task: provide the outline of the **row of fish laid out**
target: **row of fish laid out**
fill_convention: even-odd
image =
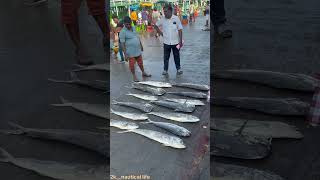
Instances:
[[[155,87],[162,88],[169,88],[174,86],[179,87],[188,88],[203,91],[209,91],[210,89],[208,85],[197,84],[191,83],[170,83],[166,82],[152,81],[140,81],[133,84],[141,84]]]

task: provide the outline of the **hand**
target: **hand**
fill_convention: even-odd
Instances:
[[[180,49],[183,47],[183,43],[181,42],[179,43]]]
[[[144,51],[143,46],[141,46],[141,51]]]

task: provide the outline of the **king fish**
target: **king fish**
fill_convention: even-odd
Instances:
[[[126,95],[132,96],[143,100],[150,101],[154,101],[159,99],[155,96],[150,95],[138,94],[130,93]]]
[[[301,115],[299,116],[306,115],[309,111],[309,104],[301,101],[295,98],[267,98],[245,97],[229,97],[223,98],[217,97],[213,97],[210,103],[214,105],[231,106],[243,109],[247,109],[254,110],[265,113],[269,114],[278,115]]]
[[[149,112],[151,113],[146,113],[148,114],[160,117],[166,119],[174,121],[181,122],[191,123],[200,121],[200,119],[199,118],[195,116],[182,113],[178,113],[174,112],[175,113],[165,112]]]
[[[157,122],[149,120],[147,121],[149,122],[142,122],[145,123],[150,123],[155,125],[156,126],[166,130],[176,135],[186,137],[186,136],[190,136],[191,134],[191,132],[187,129],[183,127],[170,123],[162,122]]]
[[[168,94],[172,94],[182,96],[196,98],[202,99],[206,99],[208,96],[207,94],[199,92],[167,92]]]
[[[116,128],[128,130],[129,129],[136,129],[140,127],[136,124],[137,123],[131,122],[116,120],[111,119],[110,122],[110,126],[112,127],[116,127]]]
[[[132,113],[128,112],[124,112],[116,111],[112,109],[110,109],[111,113],[115,114],[124,118],[125,118],[138,121],[141,120],[147,120],[148,118],[148,116],[144,114]]]
[[[185,103],[182,104],[182,103],[173,102],[169,101],[157,100],[159,101],[151,101],[151,103],[161,106],[169,108],[175,110],[173,111],[186,112],[193,112],[195,110],[195,106],[193,105],[192,105]]]
[[[178,87],[182,87],[194,89],[203,91],[207,91],[210,90],[209,86],[207,85],[196,84],[190,83],[174,83],[173,85]]]
[[[109,114],[108,110],[107,105],[99,104],[91,104],[80,102],[71,102],[67,100],[62,97],[60,97],[62,104],[51,104],[54,106],[67,107],[71,107],[74,109],[87,114],[102,118],[110,120],[109,119]]]
[[[73,72],[84,71],[92,70],[103,71],[108,71],[109,73],[110,69],[110,64],[105,63],[103,64],[99,64],[87,66],[76,65],[81,68],[73,70],[72,70]]]
[[[168,98],[164,98],[164,100],[169,101],[181,103],[185,103],[197,106],[198,105],[200,106],[205,105],[202,101],[195,99],[182,99]]]
[[[30,170],[40,175],[56,179],[63,180],[106,180],[110,178],[108,176],[106,171],[110,168],[106,166],[86,164],[66,163],[59,162],[53,161],[49,161],[27,158],[15,158],[5,150],[2,148],[0,148],[0,162],[6,163],[10,163],[18,167]]]
[[[153,140],[158,142],[165,146],[173,147],[174,148],[181,149],[186,148],[186,147],[183,141],[179,138],[175,136],[170,135],[163,133],[151,130],[143,129],[132,129],[127,131],[117,132],[120,133],[132,132],[138,134],[139,134]]]
[[[302,74],[286,73],[267,71],[262,70],[246,69],[235,70],[234,68],[230,70],[222,70],[214,71],[213,74],[214,78],[230,79],[241,80],[267,85],[275,88],[288,89],[302,91],[306,91],[313,92],[317,86],[320,82],[319,80],[310,76]]]
[[[161,96],[165,94],[167,92],[164,89],[160,88],[156,88],[145,86],[140,85],[136,83],[133,83],[132,86],[132,88],[140,90],[146,92],[150,93],[154,95]]]
[[[162,88],[168,88],[173,86],[169,83],[165,82],[151,81],[141,81],[136,83],[146,85]]]
[[[147,113],[152,111],[153,107],[151,104],[145,103],[141,103],[125,102],[118,102],[114,100],[113,99],[113,103],[111,104],[125,106],[137,109]]]

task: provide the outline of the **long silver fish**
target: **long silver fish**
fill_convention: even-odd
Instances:
[[[202,99],[206,99],[208,95],[204,93],[198,92],[167,92],[168,94],[172,94],[182,96],[196,98]]]
[[[8,123],[13,127],[17,129],[15,130],[0,130],[1,134],[2,133],[13,135],[22,135],[34,138],[49,140],[53,140],[72,144],[87,149],[94,151],[104,156],[109,156],[109,145],[107,139],[107,134],[103,133],[97,133],[88,131],[80,130],[58,129],[44,129],[26,128],[14,123]]]
[[[201,121],[200,120],[198,117],[192,115],[181,113],[162,112],[149,112],[151,113],[146,113],[148,114],[160,117],[166,119],[175,121],[179,122],[183,122],[190,123]]]
[[[144,114],[132,113],[128,112],[124,112],[116,111],[112,109],[110,109],[111,113],[115,114],[121,117],[129,119],[138,121],[141,120],[147,120],[148,118],[148,116]]]
[[[150,93],[154,95],[161,96],[165,94],[167,92],[164,89],[160,88],[156,88],[145,86],[140,85],[136,83],[133,83],[132,86],[132,88],[140,90],[146,92]]]
[[[108,110],[107,105],[99,104],[90,104],[82,102],[71,102],[67,100],[62,97],[60,97],[62,104],[50,104],[54,106],[67,107],[71,107],[74,109],[87,114],[102,118],[107,119],[109,119],[109,114]]]
[[[202,101],[195,99],[182,99],[168,98],[164,98],[164,100],[169,101],[181,103],[185,103],[197,106],[198,105],[200,106],[205,105]]]
[[[176,135],[186,137],[186,136],[190,136],[191,134],[191,132],[187,129],[183,127],[170,123],[162,122],[157,122],[149,120],[147,121],[149,122],[142,122],[145,123],[150,123],[155,125],[156,126],[166,130]]]
[[[227,97],[225,98],[213,97],[210,103],[215,104],[213,105],[231,106],[243,109],[247,109],[254,110],[265,113],[269,114],[278,115],[306,115],[309,111],[309,104],[294,98],[267,98],[245,97]]]
[[[195,84],[191,83],[174,83],[173,86],[182,87],[194,89],[203,91],[207,91],[211,89],[210,88],[208,85]]]
[[[127,129],[125,130],[132,129],[136,129],[140,127],[136,124],[136,123],[124,121],[111,119],[110,121],[110,125],[111,127],[115,127],[121,129]]]
[[[131,129],[133,130],[129,130],[120,132],[117,133],[122,133],[131,132],[136,133],[158,142],[165,146],[167,146],[180,149],[186,148],[186,147],[183,141],[179,138],[175,136],[170,135],[163,133],[151,130],[143,129]]]
[[[157,100],[159,101],[151,101],[151,103],[161,106],[169,108],[175,110],[173,111],[185,112],[189,112],[189,113],[194,111],[195,110],[195,106],[190,104],[184,103],[170,102],[172,101]]]
[[[85,164],[67,163],[52,161],[39,160],[28,158],[15,158],[5,150],[2,148],[0,148],[0,162],[6,163],[10,163],[18,167],[30,170],[40,175],[56,179],[63,180],[105,180],[109,179],[107,173],[107,169],[110,167],[98,165]]]
[[[73,72],[84,71],[92,70],[103,71],[108,71],[109,73],[110,69],[110,64],[105,63],[103,64],[99,64],[87,66],[76,65],[81,68],[77,69],[72,70]]]
[[[232,69],[230,70],[217,70],[213,72],[214,79],[215,78],[229,79],[242,80],[257,83],[266,85],[277,88],[285,89],[289,89],[303,91],[314,91],[317,86],[320,82],[319,80],[310,76],[302,74],[285,73],[269,71],[249,69],[243,69],[235,70],[237,69]]]
[[[113,103],[111,104],[125,106],[137,109],[147,113],[152,111],[153,107],[151,104],[145,103],[141,103],[125,102],[120,102],[113,100]]]
[[[158,97],[150,95],[139,94],[129,93],[127,95],[135,97],[143,100],[152,101],[158,100]]]
[[[146,85],[162,88],[168,88],[173,86],[169,83],[165,82],[151,81],[141,81],[136,83]]]
[[[95,89],[104,91],[108,91],[109,88],[107,88],[108,84],[106,81],[97,80],[95,81],[80,80],[77,75],[73,72],[70,73],[71,79],[69,80],[58,80],[49,78],[48,80],[52,82],[60,83],[75,84],[81,86],[83,86]]]

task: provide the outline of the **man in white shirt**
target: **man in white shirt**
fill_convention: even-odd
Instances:
[[[164,17],[161,18],[154,26],[156,30],[159,34],[163,36],[164,46],[164,68],[163,75],[167,75],[168,74],[169,62],[171,50],[172,50],[176,67],[177,71],[177,74],[181,74],[184,72],[181,70],[180,61],[180,54],[179,49],[183,46],[182,41],[182,30],[183,28],[180,20],[177,16],[173,15],[173,11],[172,6],[168,6],[164,7]],[[158,28],[162,26],[163,32]]]

